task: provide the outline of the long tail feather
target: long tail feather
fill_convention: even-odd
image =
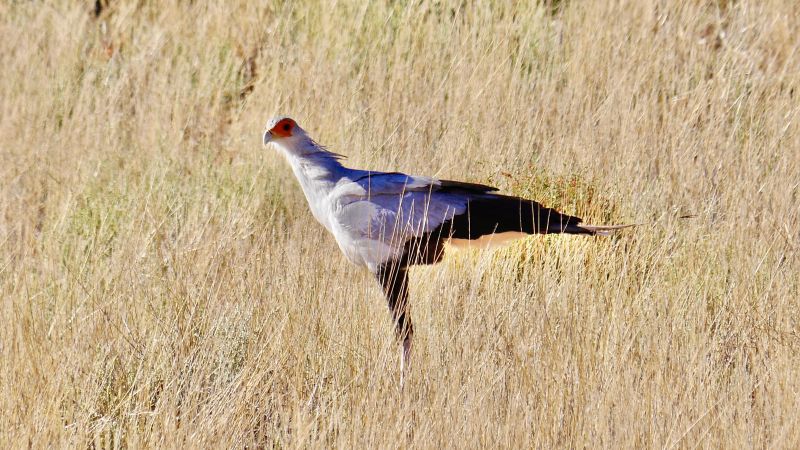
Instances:
[[[619,225],[597,225],[581,224],[576,226],[579,228],[587,231],[594,235],[608,236],[619,230],[653,223],[656,221],[652,222],[648,222]],[[681,220],[688,219],[693,219],[697,217],[696,215],[692,214],[678,216],[677,218]]]
[[[574,227],[584,230],[588,232],[587,234],[606,236],[610,235],[619,230],[634,227],[640,224],[611,225],[595,225],[581,224]]]

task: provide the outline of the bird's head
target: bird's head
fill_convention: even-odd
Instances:
[[[324,154],[336,159],[342,158],[342,155],[330,152],[316,142],[291,118],[284,116],[280,116],[272,119],[267,122],[263,136],[263,141],[264,147],[273,142],[285,155],[305,156],[313,154]]]
[[[306,137],[305,131],[291,118],[284,116],[280,116],[271,119],[267,122],[263,136],[263,144],[266,145],[272,142],[286,146],[291,146],[294,142],[302,139]]]

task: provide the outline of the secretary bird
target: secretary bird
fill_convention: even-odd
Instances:
[[[334,237],[339,247],[349,261],[357,265],[366,267],[378,280],[387,299],[398,340],[403,343],[400,358],[401,385],[410,360],[413,332],[408,303],[408,268],[413,265],[427,265],[442,261],[446,242],[492,239],[496,242],[532,234],[564,233],[589,235],[604,234],[633,225],[596,226],[583,224],[580,218],[559,213],[532,200],[496,193],[497,189],[486,185],[408,175],[397,172],[378,172],[346,168],[340,162],[343,156],[329,151],[317,143],[290,117],[275,117],[268,122],[263,137],[263,145],[274,144],[287,160],[303,191],[313,215]]]

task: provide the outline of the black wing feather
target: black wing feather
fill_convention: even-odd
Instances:
[[[518,197],[495,194],[475,195],[469,199],[466,211],[440,226],[444,235],[459,239],[476,239],[486,235],[508,232],[521,232],[529,234],[563,233],[572,234],[594,234],[593,231],[580,227],[581,218],[560,213],[554,209],[545,207],[535,201]]]

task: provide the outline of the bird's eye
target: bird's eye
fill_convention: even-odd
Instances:
[[[291,127],[291,125],[287,123],[283,125],[283,129],[286,131],[289,131]]]

